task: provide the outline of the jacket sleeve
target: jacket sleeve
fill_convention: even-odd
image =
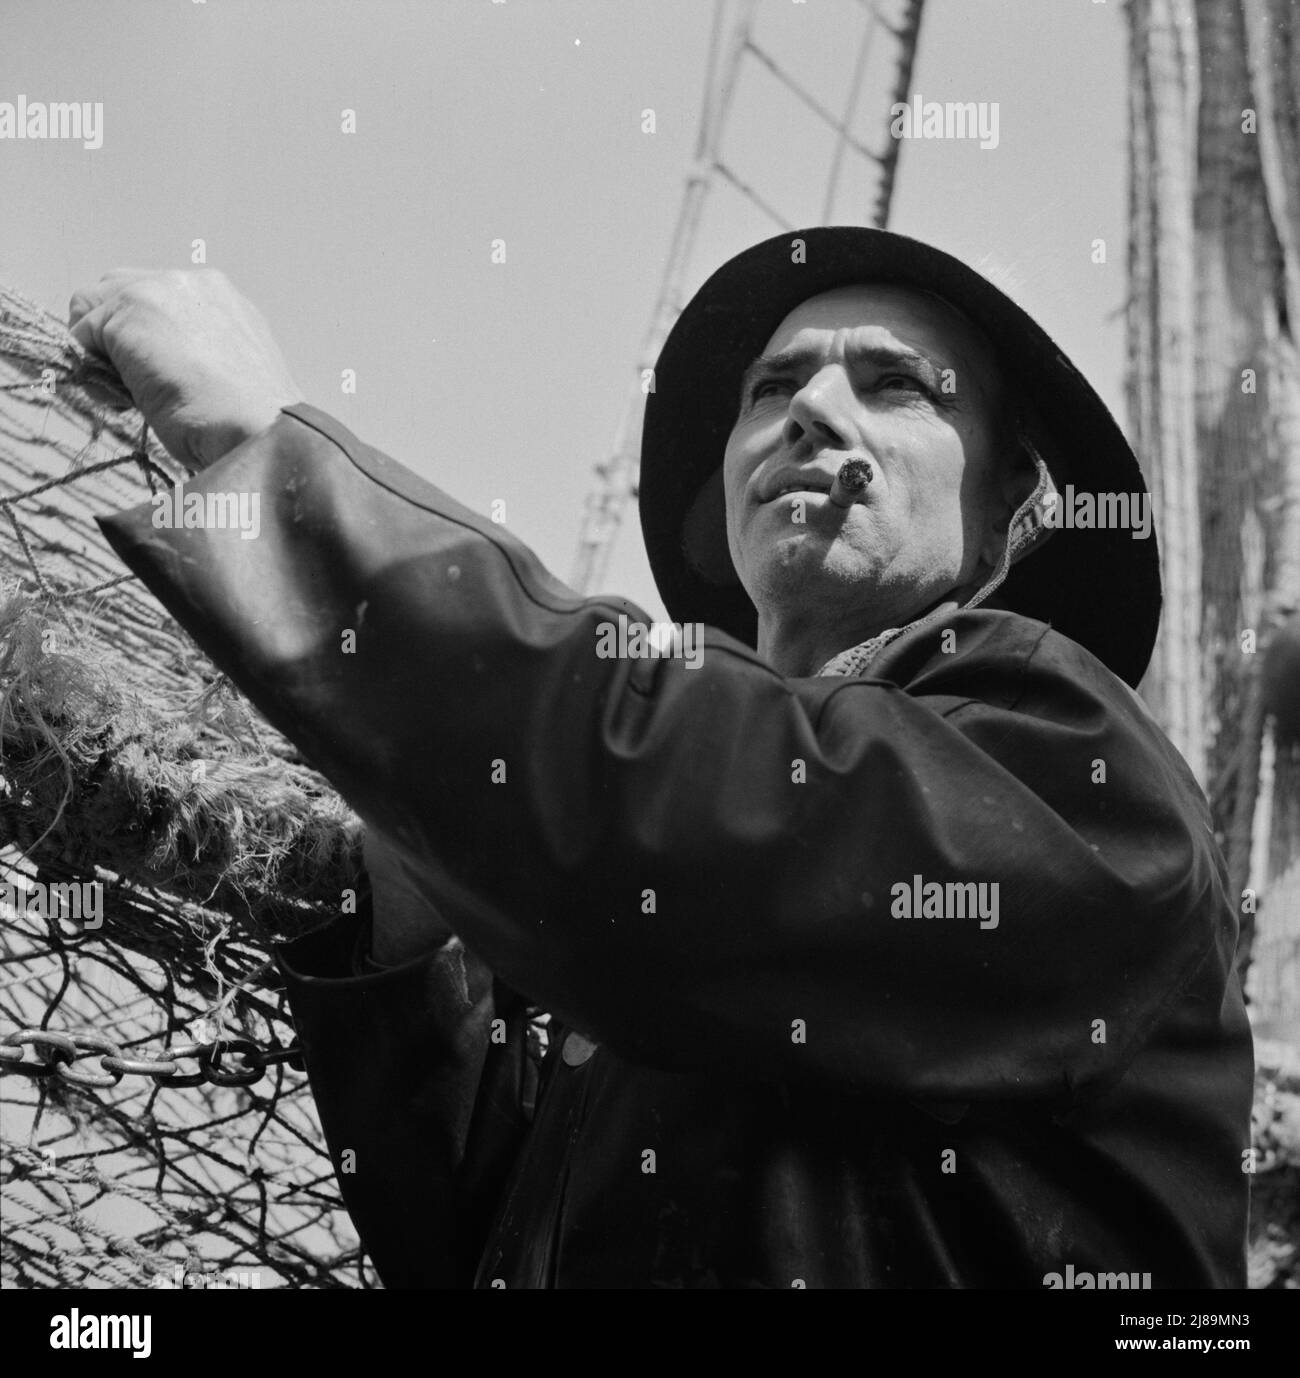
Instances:
[[[1116,1076],[1202,962],[1227,967],[1235,935],[1206,829],[1145,718],[1089,656],[1044,630],[1036,647],[995,614],[961,621],[962,655],[940,656],[904,690],[885,680],[786,680],[737,640],[707,630],[701,659],[611,657],[611,626],[649,619],[626,601],[578,597],[551,577],[522,543],[358,440],[322,412],[300,405],[185,486],[190,494],[259,493],[261,531],[155,528],[148,504],[102,523],[115,548],[208,653],[360,812],[421,864],[453,927],[499,977],[629,1058],[669,1068],[724,1068],[751,1076],[801,1077],[870,1093],[963,1098],[1065,1095]],[[908,916],[903,901],[933,883],[980,887],[998,899],[996,919]]]
[[[523,1107],[533,1075],[526,1048],[526,1006],[451,934],[426,954],[389,969],[378,969],[368,957],[372,896],[365,872],[358,888],[358,911],[277,951],[321,1125],[347,1208],[386,1288],[471,1286],[488,1227],[527,1125]],[[503,1036],[492,1038],[494,1020]]]

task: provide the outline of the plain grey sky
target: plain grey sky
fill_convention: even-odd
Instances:
[[[5,0],[0,101],[103,101],[104,145],[0,140],[0,277],[62,315],[71,291],[115,266],[188,267],[193,239],[268,316],[307,399],[479,511],[504,498],[508,524],[563,579],[569,572],[593,465],[611,446],[664,264],[695,139],[713,4],[703,0]],[[925,99],[999,102],[999,143],[912,141],[904,146],[891,228],[932,241],[982,268],[1040,319],[1120,415],[1124,296],[1125,37],[1119,0],[928,0],[913,85]],[[728,164],[796,225],[820,221],[831,142],[801,104],[752,59],[742,70],[723,152]],[[831,109],[842,107],[865,12],[860,0],[759,0],[757,40]],[[709,198],[691,266],[691,288],[729,255],[779,228],[732,188],[720,183]],[[635,527],[621,537],[607,585],[661,615]],[[866,167],[851,158],[833,220],[866,222],[872,189]],[[858,130],[877,143],[888,102],[879,88],[863,94]],[[342,370],[357,371],[356,396],[341,394]],[[356,110],[356,134],[341,133],[342,109]],[[492,240],[506,240],[507,263],[491,262]],[[1106,240],[1107,263],[1093,263],[1093,240]],[[655,133],[642,133],[643,109],[655,110]]]

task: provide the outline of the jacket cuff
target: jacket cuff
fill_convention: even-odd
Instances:
[[[418,973],[443,952],[451,939],[400,964],[384,965],[371,956],[369,916],[344,916],[291,942],[275,945],[274,955],[291,993],[310,985],[366,984],[404,973]]]

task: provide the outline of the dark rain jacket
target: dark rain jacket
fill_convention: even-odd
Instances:
[[[710,629],[698,669],[681,658],[601,658],[602,623],[649,619],[628,602],[575,596],[516,539],[354,437],[324,413],[302,404],[185,485],[187,493],[260,493],[261,531],[155,528],[148,504],[103,522],[116,549],[214,660],[401,855],[430,898],[431,953],[391,971],[368,971],[365,908],[285,951],[282,962],[320,1116],[347,1206],[388,1287],[1013,1287],[1017,1286],[1243,1287],[1253,1053],[1232,958],[1238,929],[1202,793],[1134,694],[1087,652],[1041,624],[1004,610],[963,610],[897,637],[862,677],[783,678],[747,646]],[[549,1051],[532,1086],[523,997],[554,1013]]]

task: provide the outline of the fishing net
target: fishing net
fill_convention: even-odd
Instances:
[[[361,826],[335,794],[243,700],[112,554],[92,518],[136,504],[185,475],[147,431],[114,378],[80,351],[61,323],[12,292],[0,288],[0,1071],[0,1166],[4,1213],[0,1281],[11,1287],[177,1286],[350,1287],[377,1285],[338,1196],[269,947],[328,921],[357,882]]]

